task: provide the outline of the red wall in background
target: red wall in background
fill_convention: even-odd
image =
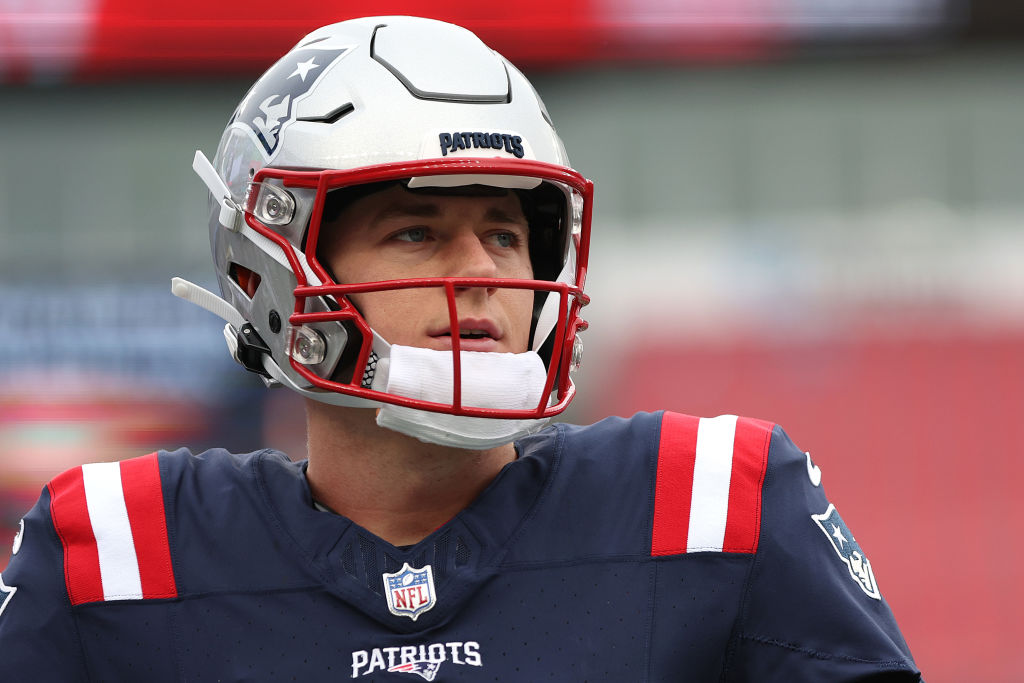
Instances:
[[[803,341],[774,341],[747,335],[688,343],[674,339],[649,339],[628,355],[647,359],[608,375],[599,387],[589,383],[582,389],[590,398],[603,395],[593,414],[628,414],[636,410],[670,409],[705,416],[731,412],[779,422],[801,448],[808,449],[823,471],[823,485],[873,563],[881,591],[888,600],[928,681],[1024,681],[1020,608],[1024,601],[1024,586],[1019,578],[1024,557],[1024,501],[1020,489],[1024,480],[1024,330],[954,329],[939,323],[901,331],[856,331]]]

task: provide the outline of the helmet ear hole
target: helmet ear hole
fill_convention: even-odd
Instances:
[[[250,269],[233,262],[229,264],[229,276],[233,279],[251,300],[254,296],[261,282],[261,276]]]
[[[345,384],[351,383],[356,376],[357,369],[365,374],[365,368],[357,368],[356,364],[360,351],[362,336],[357,327],[350,320],[346,320],[341,323],[348,335],[349,342],[345,345],[344,349],[330,378],[333,381]]]

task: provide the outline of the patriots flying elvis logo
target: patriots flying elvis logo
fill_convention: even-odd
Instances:
[[[831,502],[824,513],[816,515],[811,515],[812,519],[826,536],[839,557],[847,567],[851,577],[868,596],[877,600],[881,599],[880,593],[870,563],[837,511]]]
[[[321,78],[338,59],[351,50],[347,47],[337,48],[309,48],[293,50],[272,66],[254,88],[247,94],[232,119],[249,127],[269,158],[273,156],[278,146],[283,128],[295,119],[295,102],[308,94]]]
[[[433,681],[441,665],[441,662],[419,660],[396,665],[388,668],[388,672],[398,672],[416,674],[428,681]]]

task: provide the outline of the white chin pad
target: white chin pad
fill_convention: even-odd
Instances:
[[[535,409],[540,402],[546,380],[547,371],[540,356],[533,351],[519,354],[461,351],[462,403],[463,407],[504,409],[508,410]],[[457,416],[386,404],[378,412],[377,425],[429,442],[467,449],[486,449],[502,445],[542,428],[548,419],[519,420]],[[452,352],[393,345],[387,365],[386,392],[405,397],[440,403],[451,403],[453,394],[453,356]]]

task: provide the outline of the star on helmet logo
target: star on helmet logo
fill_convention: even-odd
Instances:
[[[249,128],[269,159],[273,157],[278,147],[282,132],[296,118],[295,105],[310,92],[338,59],[350,51],[350,47],[332,48],[307,47],[293,50],[272,66],[247,95],[239,107],[233,123],[243,125]]]
[[[298,63],[294,71],[290,74],[289,79],[299,76],[302,81],[304,82],[308,73],[313,69],[319,67],[314,58],[311,58],[307,61]]]

